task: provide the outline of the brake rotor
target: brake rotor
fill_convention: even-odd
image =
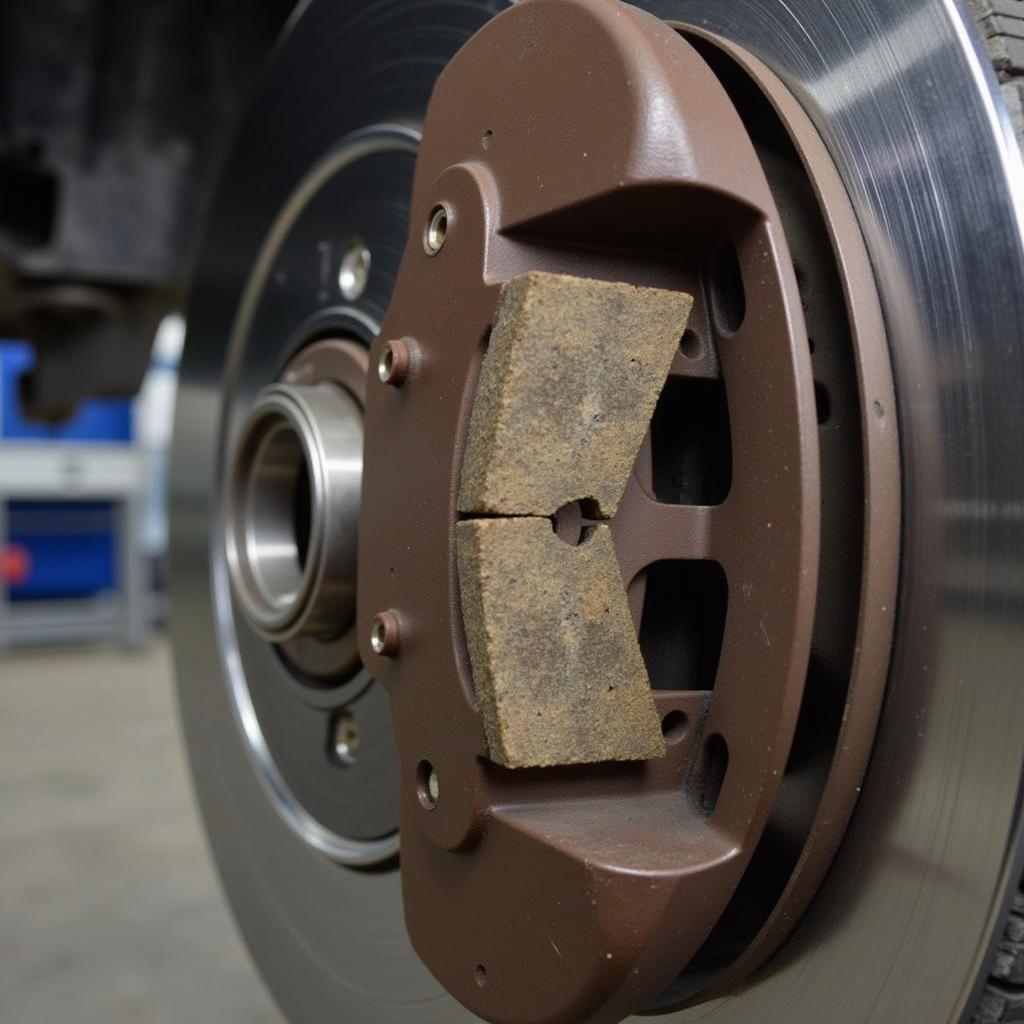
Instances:
[[[742,17],[684,2],[642,5],[677,28],[601,3],[640,34],[605,25],[608,50],[596,49],[588,5],[531,0],[476,37],[448,68],[456,103],[436,93],[413,186],[414,153],[436,73],[502,4],[381,7],[376,18],[347,20],[314,2],[295,24],[237,146],[215,214],[195,295],[178,417],[175,465],[175,629],[183,714],[201,802],[235,912],[273,990],[292,1019],[445,1020],[462,1013],[422,967],[405,936],[400,888],[414,945],[435,975],[464,1004],[491,1020],[615,1019],[636,1008],[735,1019],[954,1020],[967,1004],[1012,875],[1021,739],[1012,679],[1012,530],[993,504],[1015,494],[1014,450],[993,448],[991,431],[1009,423],[1012,373],[986,386],[986,331],[1021,320],[1013,281],[1021,268],[1011,162],[958,15],[944,10],[885,38],[894,52],[928,38],[944,60],[942,113],[881,77],[859,95],[851,62],[810,71],[831,40],[818,3],[786,8],[793,25],[753,5]],[[453,583],[453,496],[468,407],[502,280],[531,268],[689,289],[699,300],[612,532],[670,745],[663,765],[501,772],[488,766]],[[292,502],[270,501],[269,532],[224,530],[273,468],[301,495],[309,472],[341,511],[346,488],[317,441],[346,416],[357,429],[369,426],[360,523],[359,612],[343,534]],[[890,651],[900,501],[894,449],[898,421],[904,451],[901,603],[887,703],[854,822],[843,838],[869,753]],[[606,112],[629,91],[648,101],[655,86],[662,136],[625,132]],[[886,14],[877,4],[868,22],[843,9],[843,44],[883,61],[889,51],[865,30]],[[953,126],[970,135],[972,176],[965,179],[937,140]],[[548,193],[523,173],[522,112],[545,143],[528,148]],[[780,681],[766,704],[747,711],[751,673]],[[580,821],[623,854],[597,868]],[[577,538],[590,510],[576,505],[555,519],[560,536]],[[501,843],[503,827],[533,821],[533,851]],[[646,45],[665,48],[668,70],[648,53],[620,83],[613,73]],[[542,821],[561,821],[564,867],[539,855],[555,834]],[[587,137],[587,172],[567,168],[567,144]],[[546,15],[534,55],[515,24]],[[253,151],[269,136],[283,143],[253,176]],[[261,559],[283,537],[291,577]],[[370,344],[374,371],[364,391],[352,369]],[[638,160],[616,174],[612,157],[626,135]],[[238,582],[239,550],[255,569],[250,603]],[[583,110],[609,93],[571,132],[556,109]],[[604,70],[599,85],[573,94],[588,63]],[[991,275],[972,273],[982,226]],[[313,101],[318,111],[296,132],[293,104]],[[997,629],[1001,654],[968,661]],[[811,906],[768,970],[750,977]],[[383,689],[390,689],[400,757],[396,757]],[[694,785],[698,814],[675,821]],[[674,1008],[731,992],[710,1010]],[[998,357],[1009,372],[1021,354],[1001,344]],[[593,910],[572,905],[595,884]],[[401,805],[402,873],[394,861]],[[543,50],[566,31],[555,61]],[[887,365],[893,350],[898,410]],[[937,927],[953,907],[957,929]],[[908,847],[925,867],[907,870]]]

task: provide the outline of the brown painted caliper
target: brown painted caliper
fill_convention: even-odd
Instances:
[[[498,1023],[615,1021],[656,1001],[698,952],[724,912],[764,831],[787,763],[807,673],[819,563],[819,451],[812,371],[796,281],[772,194],[744,125],[718,80],[694,49],[666,24],[613,0],[523,0],[475,35],[440,76],[428,111],[414,186],[410,240],[371,365],[381,367],[368,386],[359,568],[359,623],[363,658],[389,693],[402,768],[401,861],[407,927],[417,953],[451,993],[478,1016]],[[666,478],[649,433],[609,528],[634,620],[642,623],[652,567],[675,563],[717,564],[728,587],[714,682],[682,670],[668,689],[663,665],[653,697],[666,737],[666,756],[643,761],[513,769],[491,758],[468,655],[456,551],[460,481],[473,401],[504,284],[531,270],[685,292],[695,297],[690,330],[672,362],[669,379],[724,384],[728,405],[722,456],[707,494],[687,490],[685,457]],[[584,505],[556,517],[559,535],[573,540],[594,510]]]

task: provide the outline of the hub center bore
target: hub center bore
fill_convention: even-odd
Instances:
[[[233,591],[252,626],[265,639],[278,644],[301,636],[328,640],[346,630],[355,613],[357,540],[362,471],[363,419],[359,405],[345,389],[326,382],[308,386],[275,383],[262,391],[254,404],[234,452],[224,536]]]

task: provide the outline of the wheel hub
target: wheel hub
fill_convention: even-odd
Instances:
[[[266,639],[279,644],[301,635],[329,641],[344,631],[354,617],[357,525],[362,471],[362,414],[354,398],[336,384],[276,385],[264,389],[257,398],[239,443],[232,471],[226,539],[229,565],[236,595],[253,627]]]
[[[229,372],[229,388],[236,397],[222,449],[220,529],[212,551],[226,622],[222,635],[235,709],[251,759],[271,804],[300,840],[349,867],[374,867],[392,862],[398,850],[397,767],[387,699],[360,661],[355,628],[355,581],[362,471],[363,413],[368,375],[367,345],[373,340],[389,294],[382,285],[395,272],[405,226],[394,218],[395,202],[407,202],[417,139],[407,130],[381,126],[337,145],[300,183],[265,242],[232,332],[237,359]],[[325,239],[322,226],[329,213],[347,228],[342,236]]]

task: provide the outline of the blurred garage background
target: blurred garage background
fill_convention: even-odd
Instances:
[[[227,912],[200,832],[179,736],[165,627],[167,558],[166,474],[178,361],[183,346],[190,262],[202,231],[202,214],[234,125],[294,3],[288,0],[250,4],[229,0],[5,0],[0,7],[0,864],[0,1019],[6,1024],[128,1024],[270,1024],[281,1020],[250,964]]]
[[[44,425],[24,418],[19,400],[19,382],[32,365],[33,347],[21,341],[0,342],[2,440],[0,444],[0,522],[4,523],[3,583],[0,587],[0,917],[0,1020],[14,1024],[46,1024],[69,1017],[80,1024],[220,1022],[267,1024],[280,1020],[242,948],[218,888],[196,817],[174,707],[171,660],[165,638],[166,464],[176,373],[184,329],[182,318],[170,315],[161,325],[139,397],[85,401],[67,421]]]

